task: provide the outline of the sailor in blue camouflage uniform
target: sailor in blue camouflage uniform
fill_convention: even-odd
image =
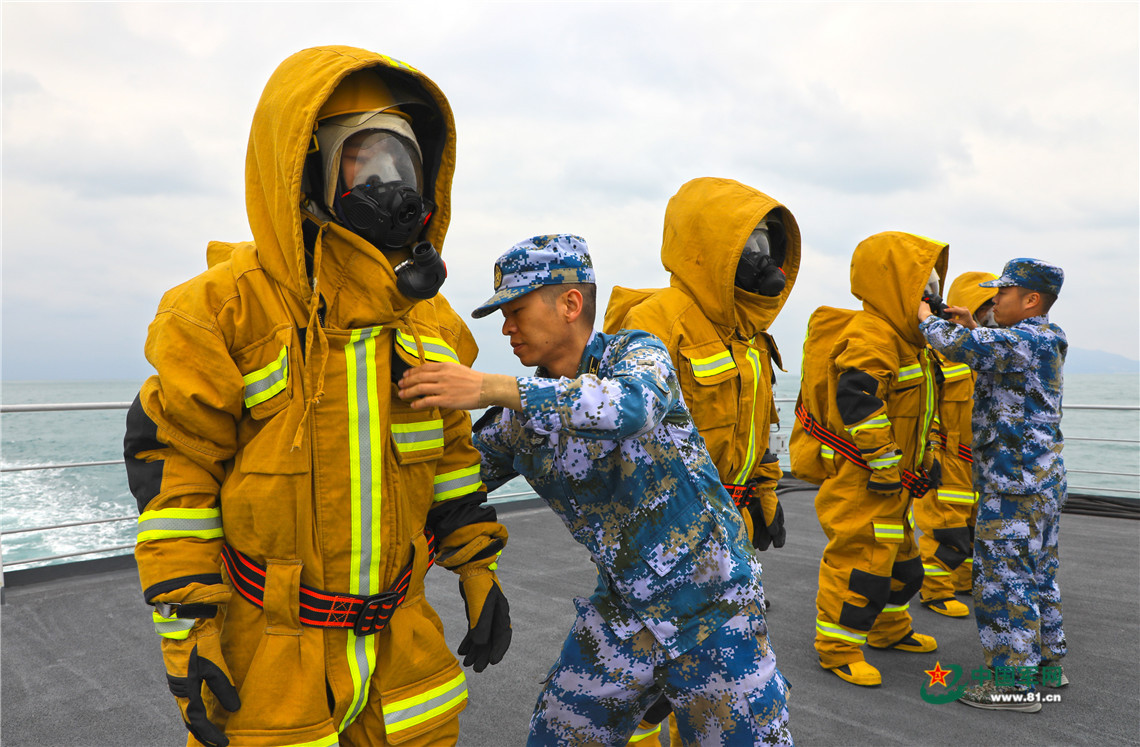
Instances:
[[[1062,624],[1060,591],[1057,584],[1059,519],[1067,491],[1060,425],[1064,361],[1068,345],[1064,332],[1047,318],[1063,282],[1062,269],[1036,259],[1019,258],[1008,261],[1000,278],[979,285],[999,288],[992,311],[1001,328],[976,327],[967,309],[951,308],[954,323],[930,314],[929,306],[919,310],[920,327],[930,344],[952,361],[964,363],[977,372],[973,418],[973,473],[980,496],[974,547],[974,590],[975,614],[988,669],[996,676],[967,691],[961,702],[980,708],[1040,711],[1040,702],[1007,703],[995,693],[1032,691],[1037,671],[1046,673],[1044,684],[1058,686],[1068,683],[1059,667],[1067,649]]]
[[[529,745],[626,745],[649,707],[663,694],[673,709],[685,744],[718,745],[790,744],[785,684],[767,637],[759,562],[686,407],[667,350],[656,337],[638,330],[605,335],[593,330],[595,277],[585,241],[573,235],[536,236],[515,245],[495,263],[495,294],[472,314],[477,318],[501,309],[504,330],[522,364],[539,366],[533,378],[484,374],[453,364],[431,364],[413,369],[401,382],[401,396],[421,405],[470,409],[494,404],[475,426],[474,442],[482,455],[482,478],[493,488],[521,474],[590,553],[598,569],[598,585],[591,598],[576,598],[577,618],[540,695],[531,721]]]

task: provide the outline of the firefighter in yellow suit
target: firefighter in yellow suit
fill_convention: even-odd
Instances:
[[[605,315],[604,330],[641,329],[662,339],[678,372],[684,398],[722,479],[737,500],[750,538],[757,549],[783,546],[786,534],[775,486],[782,475],[777,457],[768,449],[771,424],[779,422],[773,397],[773,361],[780,366],[779,350],[767,330],[788,298],[797,277],[800,260],[800,233],[794,217],[786,207],[759,191],[733,180],[707,177],[687,181],[669,201],[665,215],[661,258],[670,275],[670,288],[643,291],[615,286]],[[650,746],[658,743],[655,724],[643,721],[631,744]],[[680,744],[674,721],[670,719],[671,744]]]
[[[820,565],[815,644],[821,666],[857,686],[881,685],[881,673],[864,659],[863,645],[912,652],[935,651],[937,641],[912,629],[908,603],[921,587],[924,572],[908,515],[913,496],[927,492],[926,474],[937,473],[935,427],[937,397],[935,366],[914,316],[932,274],[945,277],[948,245],[908,233],[885,232],[860,242],[851,259],[851,292],[862,301],[862,311],[846,312],[841,330],[820,357],[808,359],[818,316],[827,308],[813,314],[806,341],[801,400],[813,413],[821,441],[806,437],[799,406],[792,444],[793,473],[805,450],[812,450],[828,465],[814,504],[828,541]],[[807,384],[817,379],[825,396],[814,395]]]
[[[424,597],[424,574],[433,561],[457,572],[471,627],[459,650],[477,671],[500,660],[510,639],[509,611],[493,569],[508,536],[486,499],[466,412],[412,409],[397,396],[395,383],[408,367],[445,359],[470,365],[478,352],[473,337],[438,290],[445,273],[439,255],[450,219],[450,190],[455,161],[455,132],[449,104],[434,82],[406,63],[349,46],[303,50],[284,61],[271,76],[254,115],[246,163],[246,206],[254,241],[208,247],[208,270],[164,295],[145,347],[155,371],[128,412],[125,448],[129,481],[141,511],[136,555],[143,591],[160,638],[168,680],[194,745],[455,745],[468,690],[463,670],[446,645],[441,622]]]
[[[973,395],[975,375],[966,365],[950,362],[937,352],[931,351],[941,371],[939,411],[943,452],[940,458],[942,469],[942,485],[914,503],[915,524],[922,534],[918,539],[925,573],[920,596],[922,606],[949,617],[967,617],[970,609],[953,597],[955,593],[971,593],[972,587],[973,537],[977,511],[977,495],[973,486],[971,454]],[[998,279],[993,273],[967,272],[954,279],[947,294],[947,305],[967,308],[984,327],[997,289],[980,287],[979,283]]]

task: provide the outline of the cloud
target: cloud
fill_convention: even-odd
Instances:
[[[424,3],[408,4],[162,3],[5,4],[3,12],[4,377],[145,376],[141,341],[161,293],[203,269],[206,241],[249,239],[244,210],[244,162],[249,123],[266,78],[286,56],[310,45],[340,43],[373,48],[424,69],[448,95],[458,123],[458,158],[451,225],[444,253],[451,275],[444,291],[463,316],[489,295],[492,259],[516,241],[536,233],[571,230],[587,237],[598,265],[603,306],[611,285],[658,287],[668,282],[658,260],[665,203],[683,182],[700,175],[726,176],[755,186],[789,205],[804,233],[804,261],[795,291],[773,329],[793,367],[808,316],[817,305],[851,306],[846,267],[857,241],[881,230],[910,230],[951,242],[951,272],[999,268],[1008,256],[1042,256],[1066,267],[1066,287],[1054,313],[1075,346],[1138,357],[1140,207],[1140,5],[1120,3],[543,3]],[[470,325],[488,355],[503,348],[493,317]],[[43,343],[44,329],[67,330],[68,353]]]

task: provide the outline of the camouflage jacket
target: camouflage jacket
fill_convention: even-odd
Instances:
[[[979,327],[973,330],[931,316],[919,326],[930,344],[950,360],[966,364],[977,373],[973,414],[973,469],[975,485],[981,493],[1034,494],[1058,489],[1063,498],[1067,486],[1062,455],[1063,437],[1060,428],[1064,361],[1068,343],[1063,331],[1042,315],[1026,319],[1009,328],[994,329]]]
[[[482,455],[483,478],[494,486],[520,473],[562,519],[575,539],[588,549],[599,571],[599,583],[592,600],[618,636],[624,639],[646,626],[671,656],[678,656],[696,645],[751,601],[761,600],[760,566],[752,552],[739,516],[725,490],[680,395],[678,377],[660,340],[642,331],[624,331],[615,335],[591,334],[575,379],[529,378],[519,378],[522,411],[492,408],[475,425],[474,442]]]

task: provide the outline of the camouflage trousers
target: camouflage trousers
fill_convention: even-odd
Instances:
[[[584,745],[626,745],[649,707],[663,694],[672,704],[684,745],[792,745],[788,727],[787,684],[777,668],[762,612],[752,603],[693,649],[671,660],[645,627],[626,640],[619,639],[588,599],[575,599],[578,616],[540,695],[530,725],[529,746]]]
[[[1056,578],[1059,561],[1058,535],[1062,496],[1059,489],[1043,494],[1021,495],[988,493],[982,495],[979,502],[974,551],[974,588],[975,615],[987,665],[991,667],[1033,667],[1062,658],[1067,650],[1062,624],[1060,592]]]

